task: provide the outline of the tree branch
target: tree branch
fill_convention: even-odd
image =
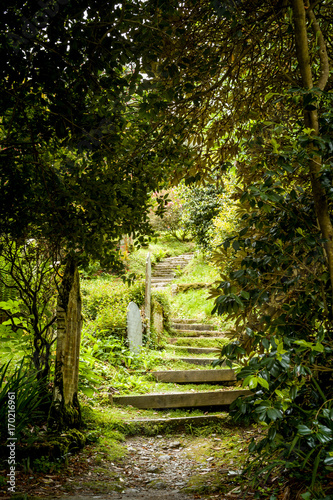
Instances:
[[[321,29],[314,13],[313,9],[310,5],[306,12],[306,14],[311,23],[315,37],[319,44],[319,51],[320,65],[321,73],[318,81],[315,86],[318,87],[323,91],[328,81],[329,75],[329,61],[325,41]]]
[[[298,61],[304,87],[310,89],[313,87],[313,81],[311,68],[310,61],[310,56],[308,48],[308,37],[306,25],[306,21],[305,6],[303,0],[291,0],[295,26],[295,37],[296,53]]]

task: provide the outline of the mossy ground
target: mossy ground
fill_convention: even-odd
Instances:
[[[109,452],[105,448],[107,440],[117,438],[118,454],[109,456],[112,461],[126,461],[126,453],[122,439],[124,435],[131,436],[140,435],[161,437],[163,435],[167,439],[172,437],[181,443],[183,457],[197,464],[191,472],[184,488],[184,492],[209,495],[215,492],[226,492],[240,484],[239,473],[245,466],[248,455],[247,446],[253,437],[257,438],[262,432],[261,428],[237,426],[233,424],[227,413],[219,414],[221,422],[200,425],[170,426],[152,423],[142,424],[130,424],[130,420],[139,417],[143,418],[158,419],[163,416],[167,418],[189,416],[199,416],[205,413],[200,410],[170,410],[166,411],[140,410],[128,407],[111,409],[101,408],[95,408],[93,413],[88,409],[84,410],[88,425],[99,428],[104,437],[102,441],[95,444],[95,449],[100,461],[102,477],[107,478],[107,465],[105,461]],[[119,492],[118,487],[122,485],[119,478],[109,477],[110,484],[108,488]],[[102,485],[98,492],[108,492]],[[120,428],[122,432],[118,434],[115,430]],[[154,487],[153,480],[149,487]],[[94,489],[96,485],[90,484]],[[209,465],[209,470],[204,468]]]
[[[224,338],[217,338],[219,339],[212,338],[206,337],[208,338],[199,338],[195,337],[190,339],[185,337],[184,338],[180,337],[178,337],[176,342],[173,342],[173,345],[180,346],[199,347],[218,348],[228,343],[229,341],[228,339]]]

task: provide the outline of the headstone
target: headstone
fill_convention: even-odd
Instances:
[[[130,302],[128,307],[127,314],[127,331],[129,346],[130,350],[135,353],[139,353],[142,346],[142,324],[140,310],[138,306],[134,302]]]
[[[151,259],[150,252],[148,252],[146,260],[146,270],[145,291],[145,316],[147,324],[147,335],[149,339],[150,330],[151,316]]]

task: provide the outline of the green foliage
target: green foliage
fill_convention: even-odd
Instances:
[[[111,335],[122,336],[126,329],[126,325],[127,309],[129,302],[133,301],[140,307],[144,301],[144,282],[139,282],[131,286],[116,278],[111,278],[107,279],[101,279],[82,282],[82,293],[83,313],[85,320],[85,324],[84,329],[89,331],[95,334],[96,338],[107,337]]]
[[[118,260],[117,243],[122,234],[133,234],[143,241],[143,234],[151,233],[147,215],[151,206],[150,193],[159,190],[166,183],[166,173],[181,171],[189,164],[189,147],[185,145],[183,135],[174,128],[172,141],[163,135],[156,125],[161,107],[160,99],[154,97],[155,82],[143,77],[152,63],[158,59],[159,46],[155,44],[156,24],[160,22],[153,6],[134,1],[126,4],[123,11],[121,7],[110,8],[109,2],[95,3],[84,1],[79,8],[69,3],[62,5],[57,15],[48,19],[42,29],[36,29],[33,36],[25,36],[25,20],[32,20],[36,13],[32,5],[20,0],[13,9],[5,5],[2,13],[1,56],[6,63],[1,73],[3,83],[0,98],[2,117],[0,131],[2,180],[0,202],[0,231],[16,237],[44,237],[64,248],[86,264],[98,259],[102,266],[109,266]],[[145,19],[154,26],[154,30],[143,28],[142,33],[137,33],[139,18]],[[109,37],[107,26],[116,26],[117,35]],[[34,65],[26,64],[27,56],[34,59]],[[158,200],[157,211],[161,209],[164,200]],[[153,44],[157,51],[150,51]]]
[[[159,216],[151,210],[150,219],[152,226],[157,232],[166,232],[168,233],[177,240],[183,242],[191,240],[190,229],[188,225],[184,222],[185,204],[185,195],[188,189],[184,185],[181,184],[178,186],[162,192],[158,194],[163,196],[165,200],[163,213]]]
[[[332,294],[323,246],[324,242],[317,226],[312,198],[309,193],[309,184],[303,181],[302,176],[308,157],[302,146],[304,136],[295,129],[292,136],[285,134],[280,141],[279,151],[267,157],[268,139],[263,137],[248,155],[261,178],[249,185],[245,183],[240,200],[243,206],[239,209],[240,229],[224,241],[220,256],[216,254],[216,261],[225,262],[228,255],[228,266],[224,268],[223,280],[216,293],[215,310],[235,321],[238,340],[222,348],[221,357],[231,361],[240,360],[242,365],[237,376],[254,394],[232,404],[231,413],[236,420],[254,420],[266,427],[265,438],[251,444],[249,450],[258,457],[249,466],[256,471],[255,478],[264,473],[268,475],[274,470],[305,482],[307,487],[314,495],[318,481],[332,472],[333,432],[332,352],[333,348],[332,327]],[[331,147],[331,138],[322,140],[324,158]],[[300,178],[295,179],[296,168]]]
[[[96,368],[96,361],[102,361],[117,365],[129,367],[135,364],[135,355],[129,351],[125,341],[127,322],[127,310],[129,302],[133,301],[141,306],[144,300],[144,284],[139,282],[130,287],[118,278],[103,278],[83,281],[82,287],[84,324],[81,344],[79,388],[88,395],[93,395],[95,385],[103,380],[102,375]]]
[[[196,243],[201,250],[206,250],[211,249],[211,244],[214,234],[214,218],[217,216],[223,205],[221,195],[224,191],[224,189],[213,184],[207,186],[193,187],[189,187],[181,184],[176,188],[160,193],[168,197],[165,203],[164,212],[160,217],[152,212],[150,216],[151,222],[154,229],[167,232],[176,239],[180,241],[184,241],[194,239]]]
[[[140,393],[149,392],[152,384],[144,377],[142,373],[151,370],[156,364],[159,354],[144,347],[141,348],[140,353],[134,353],[129,350],[125,342],[112,337],[106,342],[97,342],[95,338],[86,334],[82,342],[80,360],[80,369],[79,388],[88,398],[97,397],[108,405],[109,400],[105,393],[109,391],[111,386],[112,391],[128,394],[134,391]],[[96,386],[100,388],[96,392]]]
[[[223,188],[217,187],[215,183],[204,187],[193,187],[185,192],[185,197],[183,221],[184,225],[192,234],[196,243],[201,250],[206,251],[211,249],[211,241],[214,235],[214,219],[219,213],[223,205],[220,196],[223,192]]]
[[[7,358],[10,359],[14,358],[17,359],[22,359],[22,357],[31,355],[32,345],[33,340],[32,335],[27,326],[26,317],[22,315],[22,301],[9,299],[8,301],[0,301],[0,308],[4,311],[8,312],[8,315],[11,319],[4,320],[0,325],[0,350],[3,360]]]
[[[1,441],[7,440],[9,430],[13,430],[16,438],[20,440],[28,426],[39,420],[42,417],[46,417],[42,408],[45,403],[49,402],[50,396],[43,391],[41,383],[36,380],[36,373],[27,368],[23,359],[18,367],[11,373],[9,373],[10,362],[0,366],[0,437]],[[13,427],[9,428],[8,411],[8,405],[9,401],[14,410],[11,414],[14,421],[10,422]]]
[[[33,472],[35,472],[45,474],[58,472],[61,470],[62,464],[60,459],[52,460],[48,457],[46,456],[42,456],[39,458],[37,458],[33,460],[32,466],[31,468]]]
[[[56,301],[57,287],[60,281],[60,265],[51,256],[52,250],[45,240],[30,240],[24,243],[12,239],[2,234],[0,242],[0,285],[2,290],[8,290],[15,296],[15,300],[0,301],[0,308],[7,318],[0,327],[5,336],[2,348],[8,352],[12,347],[15,358],[20,356],[23,350],[25,356],[29,356],[32,360],[35,368],[38,373],[38,377],[46,381],[49,375],[52,360],[51,351],[55,338],[54,324],[56,317]]]

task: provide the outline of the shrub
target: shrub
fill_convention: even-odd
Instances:
[[[83,314],[86,321],[85,328],[95,333],[96,337],[107,337],[111,335],[121,336],[125,333],[126,325],[127,309],[129,302],[133,301],[140,307],[144,301],[144,282],[139,282],[130,287],[119,279],[100,279],[92,281],[83,282],[82,290],[83,302]]]
[[[161,194],[168,198],[165,203],[164,212],[162,216],[156,215],[156,213],[151,210],[150,219],[152,227],[159,232],[166,232],[179,241],[191,241],[189,226],[188,228],[184,222],[183,218],[184,210],[184,195],[189,189],[182,184],[167,191],[163,191]]]
[[[8,436],[9,431],[14,432],[14,436],[19,440],[22,433],[28,425],[33,423],[44,416],[43,407],[50,396],[42,391],[40,382],[36,378],[36,374],[24,366],[24,358],[15,370],[13,374],[8,375],[8,370],[10,365],[10,361],[0,367],[0,441],[4,441]],[[8,419],[8,408],[9,394],[15,395],[11,399],[15,415],[13,424]],[[8,423],[11,423],[14,427],[9,427]]]

